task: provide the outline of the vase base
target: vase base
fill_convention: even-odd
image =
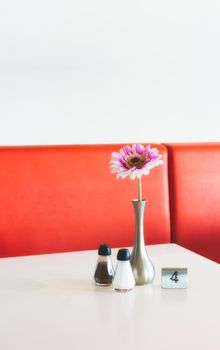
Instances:
[[[153,283],[151,282],[136,282],[136,286],[145,286],[143,285],[147,286],[145,285],[150,285]]]

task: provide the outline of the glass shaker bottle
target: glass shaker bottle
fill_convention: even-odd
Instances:
[[[102,286],[108,286],[112,284],[113,277],[114,275],[114,271],[113,266],[111,260],[111,249],[109,245],[107,244],[102,244],[99,246],[98,255],[99,255],[98,259],[94,276],[95,282],[97,285]]]
[[[117,291],[125,292],[133,289],[135,285],[135,281],[131,267],[130,260],[130,252],[128,249],[124,248],[119,250],[117,256],[117,260],[118,260],[114,278],[113,281],[113,288]]]

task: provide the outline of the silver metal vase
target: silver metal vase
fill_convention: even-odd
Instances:
[[[135,280],[137,285],[142,285],[147,284],[153,282],[155,275],[154,267],[147,253],[145,245],[144,236],[144,212],[145,208],[146,200],[132,200],[133,205],[135,214],[135,237],[134,244],[131,256],[131,265]]]

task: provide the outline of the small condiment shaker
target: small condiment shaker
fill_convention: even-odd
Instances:
[[[130,252],[128,249],[124,248],[118,251],[117,258],[118,261],[113,282],[113,288],[117,291],[126,292],[124,291],[129,291],[133,289],[135,285],[135,281],[131,267],[130,260]]]
[[[109,245],[107,244],[102,244],[99,246],[98,255],[99,255],[94,275],[95,283],[100,286],[108,286],[112,284],[112,282],[114,275],[114,271],[111,259],[111,249]]]

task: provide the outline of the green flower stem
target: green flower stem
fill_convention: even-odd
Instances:
[[[141,178],[138,178],[138,201],[142,201],[142,185]]]

